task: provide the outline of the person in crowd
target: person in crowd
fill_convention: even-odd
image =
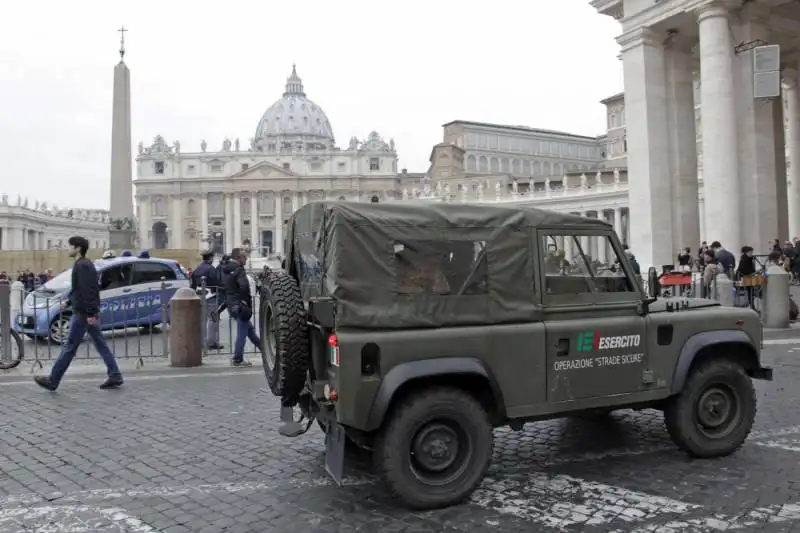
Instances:
[[[253,314],[253,299],[250,288],[250,283],[244,268],[247,261],[246,252],[240,248],[234,248],[231,253],[231,259],[222,267],[225,274],[225,295],[230,316],[237,322],[237,335],[234,349],[234,353],[231,363],[233,367],[250,367],[252,363],[244,359],[244,348],[248,338],[256,347],[260,348],[261,342],[255,330],[251,321]]]
[[[729,278],[732,278],[736,267],[736,260],[734,255],[729,251],[718,241],[713,241],[710,248],[712,249],[715,262]]]
[[[712,288],[718,274],[724,274],[724,268],[719,262],[713,250],[714,249],[709,249],[704,253],[703,260],[704,267],[702,280],[703,284],[703,295],[708,298],[712,293]]]
[[[86,333],[88,333],[107,368],[107,378],[99,387],[103,389],[113,389],[123,385],[123,378],[115,359],[102,334],[98,317],[100,304],[100,296],[98,275],[93,262],[86,257],[90,242],[83,237],[73,236],[68,241],[70,257],[74,259],[71,276],[71,303],[72,315],[70,321],[68,337],[53,367],[49,376],[38,375],[34,379],[36,384],[50,391],[56,390],[70,365]],[[62,302],[62,308],[66,308],[66,302]]]
[[[639,264],[635,256],[627,244],[623,244],[623,250],[636,276],[641,276],[641,269]]]
[[[750,276],[756,273],[756,267],[753,247],[749,246],[743,246],[741,250],[741,256],[735,272],[738,279],[746,276]]]
[[[6,271],[1,271],[0,274],[0,280],[5,281],[9,281],[9,279],[8,275]]]
[[[206,299],[205,333],[205,340],[208,350],[220,350],[224,348],[219,342],[218,294],[220,283],[217,270],[212,265],[214,257],[213,251],[208,250],[201,254],[202,261],[190,274],[191,288],[195,290],[200,297]]]
[[[677,259],[677,263],[681,270],[687,271],[691,269],[693,261],[690,247],[686,247],[678,251]]]

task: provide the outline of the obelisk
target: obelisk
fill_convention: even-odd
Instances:
[[[123,26],[119,31],[121,36],[120,43],[120,60],[114,69],[112,116],[111,161],[110,178],[110,216],[112,221],[111,248],[131,248],[133,244],[134,228],[124,221],[134,222],[132,171],[132,150],[130,84],[130,72],[124,61],[125,49],[124,35],[127,30]]]

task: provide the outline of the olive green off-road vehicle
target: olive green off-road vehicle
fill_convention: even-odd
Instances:
[[[268,273],[261,294],[261,325],[265,371],[270,389],[283,400],[281,433],[290,437],[307,432],[315,420],[326,434],[326,470],[341,484],[347,445],[370,449],[377,472],[406,505],[421,509],[446,506],[464,500],[480,484],[492,459],[493,427],[507,425],[518,431],[526,421],[597,414],[625,408],[663,410],[667,429],[676,444],[694,457],[718,457],[734,452],[748,436],[757,411],[752,379],[772,380],[772,371],[760,363],[761,327],[758,315],[750,309],[722,307],[710,299],[656,299],[655,270],[650,270],[648,294],[634,273],[612,228],[606,222],[519,206],[411,202],[383,203],[315,202],[298,209],[287,224],[285,268]],[[292,420],[293,408],[303,413],[299,421]]]

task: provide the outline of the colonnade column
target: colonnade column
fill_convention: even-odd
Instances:
[[[169,243],[171,249],[181,249],[183,246],[183,242],[184,222],[182,205],[183,199],[180,194],[170,196],[170,221],[169,225],[171,229]]]
[[[202,194],[200,200],[200,213],[199,230],[202,236],[210,240],[204,242],[203,239],[200,240],[199,245],[200,250],[203,251],[211,248],[211,234],[208,219],[208,199],[206,194]]]
[[[283,254],[283,215],[282,211],[283,205],[283,199],[282,192],[275,192],[274,196],[275,200],[275,207],[274,211],[275,229],[273,245],[273,253]]]
[[[225,253],[230,253],[235,244],[233,225],[233,199],[231,194],[225,194],[225,228],[224,243]]]
[[[727,7],[721,3],[714,2],[698,8],[699,42],[701,69],[702,127],[703,149],[703,173],[705,205],[705,224],[706,236],[709,241],[720,241],[726,248],[735,252],[741,248],[741,207],[738,159],[736,105],[733,66],[734,46],[732,40]]]
[[[234,240],[232,244],[233,247],[240,247],[242,244],[242,212],[241,207],[242,199],[240,194],[236,193],[233,197],[233,236]]]
[[[600,237],[598,240],[598,256],[597,258],[600,263],[605,264],[608,262],[608,241],[606,237]],[[598,213],[600,219],[607,222],[606,214],[606,210],[599,210]]]
[[[258,211],[257,192],[252,192],[250,198],[250,242],[253,253],[256,257],[260,255],[260,246],[257,246],[260,240],[259,233],[259,218]]]
[[[137,199],[139,210],[139,227],[138,227],[140,246],[143,249],[147,249],[151,248],[151,238],[150,238],[152,229],[151,210],[151,200],[149,196],[139,196]]]
[[[621,243],[626,241],[623,229],[622,208],[616,207],[614,210],[614,219],[613,226]]]
[[[786,138],[786,144],[789,148],[788,161],[789,159],[787,184],[789,239],[800,237],[800,73],[793,71],[784,71],[784,89],[787,102],[788,134]]]

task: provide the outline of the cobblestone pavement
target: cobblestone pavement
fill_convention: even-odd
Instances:
[[[622,411],[605,421],[563,420],[528,424],[523,431],[497,430],[494,462],[486,481],[467,504],[434,512],[410,512],[397,506],[365,467],[366,457],[357,457],[343,488],[331,486],[323,469],[323,437],[317,427],[299,439],[285,440],[276,432],[277,406],[257,369],[170,379],[154,376],[130,377],[122,391],[100,391],[88,377],[68,376],[58,394],[47,393],[28,383],[0,382],[4,418],[0,438],[0,533],[35,532],[43,533],[112,532],[143,533],[215,532],[493,532],[497,531],[670,532],[762,531],[775,533],[800,529],[800,382],[799,345],[768,346],[765,358],[776,367],[776,381],[757,384],[760,406],[756,430],[742,449],[731,457],[715,460],[690,460],[669,442],[659,413]]]

